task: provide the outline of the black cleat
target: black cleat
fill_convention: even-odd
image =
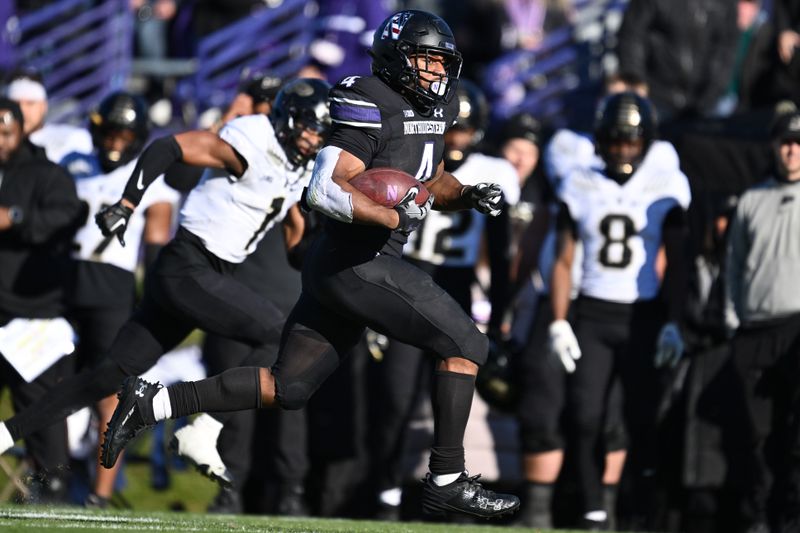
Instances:
[[[424,485],[423,500],[423,511],[428,514],[435,515],[441,515],[451,511],[487,519],[499,517],[516,512],[520,506],[520,499],[513,495],[496,493],[484,488],[478,480],[480,475],[470,477],[466,473],[462,473],[456,481],[440,487],[433,482],[430,472],[423,481]]]
[[[213,514],[242,514],[243,510],[243,506],[242,499],[238,491],[229,487],[221,487],[217,495],[208,507],[206,512]]]
[[[153,396],[163,387],[157,383],[150,383],[132,375],[124,380],[121,390],[117,395],[119,403],[108,425],[101,451],[101,464],[106,468],[112,468],[115,464],[119,455],[127,444],[130,441],[144,430],[154,426],[155,422],[152,405]]]
[[[310,516],[310,511],[307,504],[305,494],[305,489],[302,484],[290,483],[281,488],[278,500],[277,507],[277,514],[282,516],[305,517]]]

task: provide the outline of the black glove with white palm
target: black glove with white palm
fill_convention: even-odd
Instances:
[[[398,212],[399,218],[399,223],[396,230],[403,234],[407,235],[419,227],[433,205],[434,199],[433,194],[429,194],[429,197],[423,205],[416,205],[416,198],[419,192],[419,187],[414,186],[409,189],[406,194],[394,208]]]
[[[480,212],[494,217],[500,215],[503,202],[503,193],[501,188],[498,184],[483,182],[475,185],[463,186],[461,193],[461,197],[466,200],[468,205]]]
[[[129,218],[133,213],[133,209],[125,206],[121,200],[112,205],[102,208],[95,216],[96,223],[105,237],[116,235],[121,245],[125,247],[124,234],[128,225]]]

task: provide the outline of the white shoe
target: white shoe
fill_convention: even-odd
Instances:
[[[14,441],[6,426],[4,422],[0,422],[0,455],[11,449],[14,445]]]
[[[219,434],[224,425],[207,414],[201,414],[190,424],[176,431],[170,443],[170,448],[180,456],[194,465],[200,473],[227,488],[232,486],[232,476],[225,465],[216,447]]]

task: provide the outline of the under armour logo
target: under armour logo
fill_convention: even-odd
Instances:
[[[443,118],[443,110],[442,108],[438,108],[434,110],[433,115],[436,118]]]
[[[144,392],[147,386],[147,384],[143,382],[141,383],[140,383],[138,388],[135,392],[135,396],[142,398],[144,397]]]

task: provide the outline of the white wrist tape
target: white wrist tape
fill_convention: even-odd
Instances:
[[[341,222],[352,223],[353,219],[353,210],[351,194],[345,191],[333,181],[332,175],[342,149],[334,146],[326,146],[317,154],[311,179],[308,189],[307,201],[309,206]]]

